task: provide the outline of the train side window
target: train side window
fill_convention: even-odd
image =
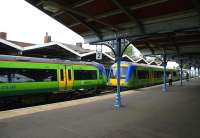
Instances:
[[[147,71],[140,71],[139,69],[138,74],[138,79],[144,79],[148,78],[149,74],[149,72]]]
[[[95,70],[74,70],[74,80],[96,80],[97,78],[97,71]]]
[[[173,76],[177,76],[176,72],[173,72]]]
[[[64,81],[64,73],[62,68],[60,71],[60,81]]]
[[[161,72],[163,71],[154,71],[154,78],[162,78],[163,73]]]
[[[0,71],[0,82],[3,83],[15,83],[32,82],[42,82],[57,81],[57,70],[55,69],[33,69],[15,68],[1,68]]]
[[[71,70],[68,70],[68,79],[71,80]]]
[[[8,83],[9,82],[8,77],[8,75],[6,71],[4,69],[4,72],[1,68],[0,70],[0,83]]]

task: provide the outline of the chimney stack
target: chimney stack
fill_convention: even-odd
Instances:
[[[5,32],[0,32],[0,38],[3,39],[7,40],[7,33]]]
[[[46,34],[44,38],[44,43],[48,43],[51,42],[51,36],[48,35],[48,32],[46,32]]]
[[[82,43],[81,42],[77,42],[76,45],[77,46],[81,48],[82,48]]]

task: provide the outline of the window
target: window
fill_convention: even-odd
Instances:
[[[147,71],[139,70],[138,73],[138,79],[145,79],[149,78],[149,72]]]
[[[127,67],[121,67],[120,70],[120,74],[121,78],[126,78],[127,72]],[[111,78],[116,78],[117,76],[117,67],[112,67],[111,72]]]
[[[177,76],[177,73],[175,72],[173,72],[173,76]]]
[[[64,72],[62,68],[60,71],[60,81],[64,81]]]
[[[121,78],[126,78],[127,72],[127,67],[121,67],[120,70],[120,74]]]
[[[162,78],[163,74],[163,72],[161,71],[154,71],[154,78]]]
[[[0,72],[0,83],[4,83],[8,82],[8,74],[5,72]]]
[[[68,70],[68,79],[71,80],[71,70]]]
[[[97,71],[95,70],[74,70],[74,80],[96,80],[97,78]]]
[[[0,83],[14,83],[31,82],[42,82],[57,81],[57,70],[53,69],[34,69],[12,68],[0,68]]]

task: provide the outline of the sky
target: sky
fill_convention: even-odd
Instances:
[[[0,32],[7,32],[7,39],[37,44],[41,44],[43,43],[46,32],[51,36],[51,41],[61,42],[69,44],[77,44],[75,43],[80,42],[84,43],[84,41],[84,39],[79,35],[66,27],[57,21],[50,17],[44,13],[23,0],[0,0],[0,15],[1,19],[0,26]],[[83,47],[88,49],[92,49],[95,50],[97,46],[93,46],[86,44],[84,44]],[[106,47],[103,47],[103,51],[110,51],[110,49]]]
[[[43,43],[43,40],[46,32],[48,32],[48,34],[52,36],[52,41],[64,42],[65,43],[74,44],[77,42],[83,42],[83,38],[63,25],[42,12],[23,0],[0,0],[0,15],[1,19],[0,26],[0,32],[7,32],[7,38],[10,40],[14,40],[33,43],[39,44]]]

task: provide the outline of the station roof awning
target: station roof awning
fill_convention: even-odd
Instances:
[[[77,46],[73,45],[67,44],[56,42],[51,42],[47,43],[25,47],[23,49],[23,55],[37,57],[41,57],[56,58],[60,58],[67,59],[76,60],[81,58],[83,54],[85,54],[89,52],[91,52],[91,50],[81,48]]]
[[[144,55],[153,55],[165,53],[173,56],[183,56],[193,58],[193,54],[199,57],[200,53],[200,48],[198,47],[200,44],[199,38],[200,34],[200,4],[199,0],[108,0],[69,0],[65,1],[61,0],[25,0],[28,2],[77,33],[84,37],[85,42],[94,43],[102,41],[107,41],[115,39],[118,37],[125,38],[132,42]]]
[[[16,55],[20,53],[18,52],[20,52],[24,49],[18,45],[15,44],[11,42],[0,38],[0,47],[1,51],[0,49],[0,54],[11,54]]]
[[[151,65],[159,65],[154,61],[152,61],[147,64]]]
[[[134,62],[138,63],[147,64],[149,63],[143,58],[141,58],[136,61]]]
[[[122,61],[135,62],[132,58],[127,55],[123,55],[122,57]]]
[[[107,66],[105,67],[109,66],[115,62],[115,58],[105,52],[102,52],[102,59],[101,60],[97,60],[96,57],[96,51],[91,51],[93,52],[86,53],[81,55],[81,60],[88,61],[94,61],[104,64],[104,66]]]

